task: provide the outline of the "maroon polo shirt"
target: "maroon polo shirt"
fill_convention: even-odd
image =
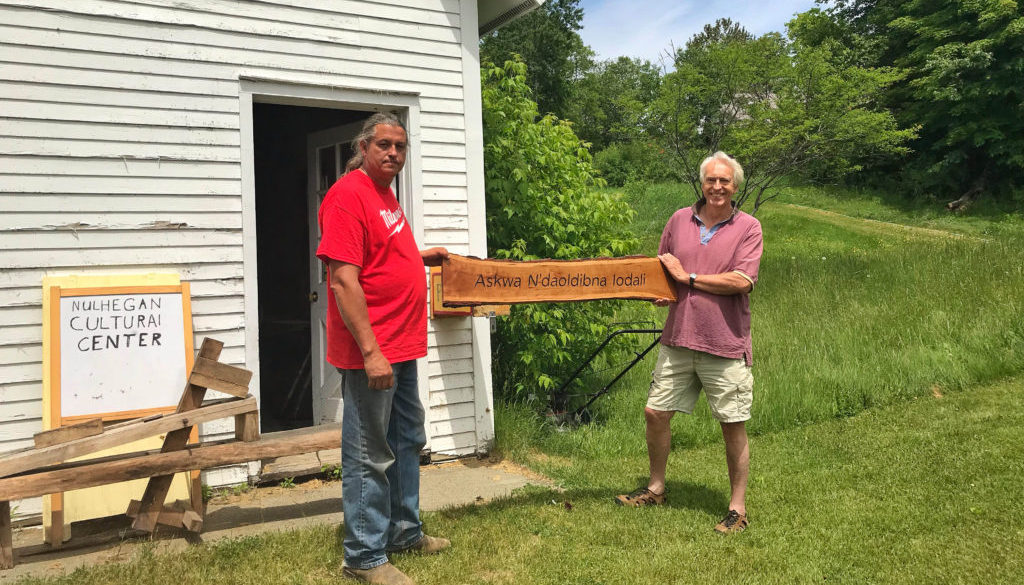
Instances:
[[[661,340],[664,345],[679,346],[728,358],[743,358],[748,366],[753,364],[748,294],[717,295],[690,288],[687,283],[676,283],[678,302],[671,304]],[[756,284],[762,249],[762,233],[760,223],[753,217],[739,210],[719,225],[705,245],[701,241],[701,224],[695,215],[695,206],[678,210],[669,220],[663,232],[658,253],[670,253],[678,258],[682,266],[688,273],[705,274],[716,274],[736,271],[745,275]]]

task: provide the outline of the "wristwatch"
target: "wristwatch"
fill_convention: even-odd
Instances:
[[[689,276],[689,287],[693,287],[698,274],[694,273],[690,273]]]

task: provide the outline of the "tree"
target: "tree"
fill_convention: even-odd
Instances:
[[[893,102],[901,104],[900,118],[922,125],[919,147],[930,174],[938,178],[935,184],[956,189],[961,195],[947,205],[951,209],[962,208],[993,187],[1009,184],[1024,171],[1024,35],[1024,5],[1010,0],[967,2],[950,0],[907,3],[887,28],[907,39],[904,52],[896,57],[894,64],[909,71],[905,81],[892,92]]]
[[[589,144],[595,153],[595,165],[610,185],[621,186],[630,181],[655,181],[674,177],[662,145],[652,139],[655,122],[653,108],[661,83],[661,73],[659,67],[646,60],[623,57],[598,63],[577,85],[574,102],[568,114],[578,135]]]
[[[703,158],[717,150],[727,151],[745,167],[746,180],[735,198],[740,207],[753,195],[755,212],[766,201],[776,196],[773,188],[782,177],[795,176],[812,179],[840,177],[856,171],[875,158],[906,154],[905,142],[914,136],[913,129],[899,129],[891,113],[876,104],[879,93],[899,78],[895,70],[837,66],[827,47],[813,47],[790,42],[775,32],[754,39],[727,21],[719,21],[676,54],[675,71],[665,76],[656,106],[662,121],[664,139],[680,161],[680,169],[692,185],[695,198],[700,196],[698,165]]]
[[[603,185],[592,167],[590,154],[568,123],[550,115],[540,117],[526,82],[526,64],[515,59],[500,66],[485,64],[482,70],[485,171],[489,256],[523,260],[545,258],[562,259],[619,256],[629,253],[637,243],[623,231],[635,214],[618,196],[593,190]],[[497,388],[507,397],[545,396],[557,387],[557,382],[606,336],[606,323],[614,313],[615,303],[606,301],[568,304],[534,304],[514,306],[511,318],[500,320],[494,340],[494,372]]]
[[[570,109],[568,116],[574,123],[576,132],[581,138],[590,143],[595,151],[606,148],[609,144],[631,142],[646,136],[652,122],[651,106],[658,95],[661,79],[660,69],[649,61],[622,56],[616,59],[599,62],[582,77],[575,92],[576,99]]]
[[[582,27],[583,10],[579,6],[579,0],[547,0],[541,7],[484,37],[480,43],[481,62],[503,63],[519,54],[528,67],[526,79],[540,111],[566,119],[570,105],[575,97],[574,86],[593,65],[593,51],[584,44],[578,32]]]
[[[916,153],[906,166],[913,184],[959,196],[946,206],[951,209],[963,209],[984,192],[997,197],[1019,184],[1024,165],[1024,89],[1020,83],[1024,64],[1024,3],[1013,0],[839,0],[833,8],[823,13],[833,21],[833,34],[804,35],[810,43],[838,42],[856,52],[864,65],[901,68],[905,76],[884,93],[884,100],[903,125],[920,125],[920,136],[911,144]]]

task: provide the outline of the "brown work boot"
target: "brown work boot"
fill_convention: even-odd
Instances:
[[[344,567],[343,574],[346,577],[367,583],[379,585],[415,585],[415,582],[389,562],[383,564],[369,569],[360,569],[348,567]]]
[[[451,546],[450,540],[443,538],[431,536],[424,534],[417,542],[410,546],[403,549],[395,550],[389,550],[389,553],[395,553],[414,552],[422,554],[436,554]]]
[[[748,520],[746,514],[740,514],[734,510],[729,510],[726,516],[715,526],[714,530],[719,533],[726,534],[736,533],[744,531],[748,525]]]

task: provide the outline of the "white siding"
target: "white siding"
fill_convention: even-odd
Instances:
[[[195,337],[213,336],[225,342],[224,362],[246,364],[246,328],[243,274],[243,195],[240,78],[280,79],[299,84],[418,94],[422,217],[423,246],[447,246],[452,252],[483,254],[470,233],[471,196],[482,198],[482,177],[467,178],[479,153],[467,152],[467,131],[479,133],[478,106],[467,110],[465,96],[479,91],[478,86],[464,88],[467,67],[475,68],[476,13],[463,25],[466,0],[340,0],[313,6],[300,0],[178,0],[171,5],[163,0],[0,0],[0,403],[0,452],[22,447],[41,426],[41,278],[46,275],[175,272],[191,283]],[[489,404],[478,404],[474,379],[491,374],[474,370],[474,335],[469,318],[432,322],[428,360],[430,429],[433,450],[464,455],[478,449],[474,421]],[[231,431],[226,425],[204,425],[203,435],[214,438]]]

